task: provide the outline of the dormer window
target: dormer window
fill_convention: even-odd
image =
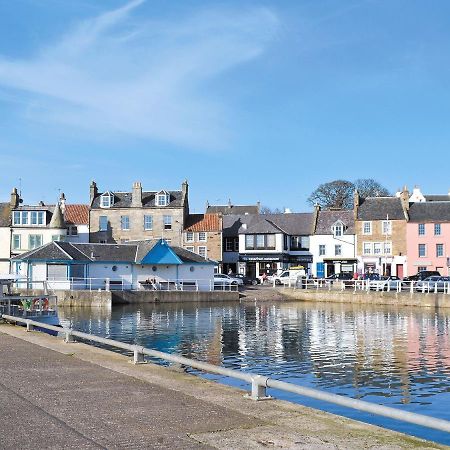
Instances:
[[[114,203],[114,195],[109,192],[102,194],[100,200],[100,206],[103,208],[107,208],[111,207]]]
[[[332,229],[333,235],[335,238],[342,237],[344,233],[344,225],[341,221],[337,221],[333,226]]]
[[[156,205],[159,206],[167,206],[170,202],[170,196],[166,191],[162,191],[158,193],[156,197]]]

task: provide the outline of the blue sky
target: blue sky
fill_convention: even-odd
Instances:
[[[145,190],[179,189],[183,179],[189,179],[191,211],[203,212],[205,202],[245,204],[259,202],[270,207],[288,207],[295,211],[308,211],[307,198],[317,185],[335,179],[375,178],[393,192],[406,183],[411,189],[417,183],[425,193],[447,193],[450,187],[449,173],[450,111],[450,5],[449,1],[381,0],[210,1],[112,0],[0,0],[0,129],[1,199],[8,200],[11,187],[21,185],[25,202],[54,202],[61,188],[70,203],[88,202],[90,180],[95,179],[101,190],[130,190],[134,180],[141,180]]]

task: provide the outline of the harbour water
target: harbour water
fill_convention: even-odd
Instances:
[[[390,308],[335,304],[297,303],[275,303],[153,304],[114,307],[110,312],[94,309],[58,309],[60,324],[82,331],[181,355],[234,369],[257,373],[297,384],[435,417],[450,420],[450,311],[424,308]],[[450,445],[450,437],[445,433],[419,427],[280,392],[271,392],[274,396]],[[245,388],[240,382],[213,376],[207,377]]]

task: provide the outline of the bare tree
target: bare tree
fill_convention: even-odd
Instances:
[[[374,179],[359,179],[355,181],[354,186],[360,195],[360,196],[364,198],[369,197],[375,197],[390,196],[391,194],[387,189]]]
[[[272,208],[263,205],[263,206],[260,207],[260,214],[279,214],[284,213],[282,212],[284,211],[279,208]]]
[[[308,199],[308,202],[312,205],[318,204],[325,209],[351,209],[353,205],[353,193],[355,188],[353,183],[345,180],[335,180],[330,182],[322,184],[314,191],[311,194]]]

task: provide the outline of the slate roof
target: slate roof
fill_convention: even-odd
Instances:
[[[180,259],[184,262],[189,263],[191,262],[196,263],[207,262],[211,262],[211,260],[206,259],[197,254],[180,247],[173,246],[172,249]]]
[[[284,233],[290,235],[311,235],[312,227],[313,213],[291,213],[289,214],[261,214],[230,216],[224,216],[224,228],[223,232],[224,236],[236,236],[237,234],[278,233]],[[241,224],[247,224],[246,230]]]
[[[224,215],[223,218],[223,228],[222,233],[224,237],[237,237],[242,227],[242,224],[247,222],[253,216],[247,215]],[[246,222],[243,221],[245,218]]]
[[[238,215],[255,214],[259,214],[259,205],[208,205],[206,211],[207,214],[218,213],[224,215]]]
[[[11,224],[11,214],[10,203],[0,203],[0,227],[9,227]]]
[[[137,249],[137,245],[114,244],[84,243],[81,244],[77,243],[65,243],[72,245],[83,254],[93,261],[106,261],[129,262],[135,261]]]
[[[190,214],[186,220],[185,231],[200,232],[208,232],[221,231],[221,222],[219,214]]]
[[[365,220],[369,221],[374,220],[386,220],[386,216],[391,220],[405,220],[405,218],[400,198],[396,197],[369,197],[367,198],[361,198],[359,208],[358,206],[357,220]]]
[[[66,204],[65,207],[65,212],[64,214],[65,222],[70,225],[88,225],[89,221],[89,206],[84,204]]]
[[[164,191],[169,194],[170,198],[170,203],[163,207],[156,205],[155,201],[155,197],[160,191],[154,191],[150,192],[142,192],[142,203],[144,208],[156,207],[160,208],[181,207],[183,206],[182,201],[182,191]],[[121,208],[130,208],[132,201],[132,192],[111,192],[114,196],[114,204],[108,209]],[[103,193],[99,193],[93,200],[91,208],[94,209],[105,209],[100,207],[100,198]]]
[[[424,195],[426,201],[429,202],[433,202],[438,201],[440,202],[445,201],[450,202],[450,194],[446,195]]]
[[[43,260],[47,261],[51,260],[66,261],[92,262],[96,261],[121,262],[134,262],[139,264],[148,253],[160,240],[148,240],[146,241],[137,241],[132,243],[120,244],[101,244],[97,243],[87,244],[64,242],[52,242],[38,248],[17,256],[12,259],[23,260]],[[183,262],[190,263],[211,263],[212,261],[204,258],[199,255],[182,248],[169,246]]]
[[[345,227],[344,231],[344,235],[350,235],[355,233],[354,219],[354,215],[353,210],[319,210],[318,215],[316,229],[314,234],[319,235],[333,235],[332,226],[339,220],[343,223]]]
[[[450,201],[432,201],[430,202],[426,202],[416,203],[411,204],[409,212],[410,222],[418,223],[431,222],[450,222]]]
[[[275,225],[284,231],[286,234],[295,236],[298,235],[310,235],[312,231],[313,213],[290,213],[288,214],[269,214],[264,216]]]

